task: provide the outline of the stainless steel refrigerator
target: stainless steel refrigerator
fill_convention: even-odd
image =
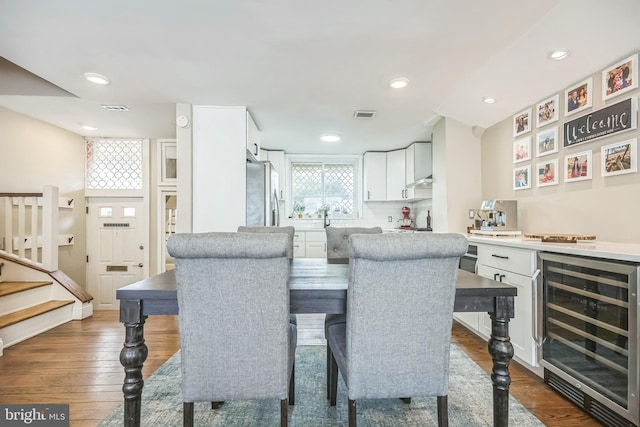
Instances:
[[[279,226],[280,222],[279,218],[278,189],[278,173],[270,162],[254,161],[253,162],[247,161],[246,168],[246,226]]]

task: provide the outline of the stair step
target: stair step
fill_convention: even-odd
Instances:
[[[0,329],[40,315],[74,303],[74,300],[54,300],[35,305],[15,312],[0,316]]]
[[[0,297],[13,294],[40,287],[50,285],[53,283],[50,281],[8,281],[6,282],[0,282]]]

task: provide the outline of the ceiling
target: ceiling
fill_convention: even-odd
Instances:
[[[481,131],[640,49],[640,1],[636,0],[348,0],[181,0],[110,0],[107,4],[84,0],[0,0],[0,58],[0,105],[84,136],[175,138],[175,103],[248,107],[260,130],[263,147],[297,153],[355,153],[404,147],[414,141],[430,139],[432,125],[442,116],[449,117]],[[96,72],[110,77],[111,84],[103,87],[85,81],[84,72]],[[558,62],[547,59],[548,50],[560,47],[570,49],[570,58]],[[387,83],[396,76],[411,80],[405,89],[391,89]],[[342,142],[323,144],[318,137],[326,133],[340,133]],[[356,110],[376,110],[373,119],[357,119],[352,116]],[[100,105],[125,105],[129,112],[107,111]],[[489,95],[497,100],[489,106],[481,99]],[[83,123],[96,126],[96,131],[82,130]]]

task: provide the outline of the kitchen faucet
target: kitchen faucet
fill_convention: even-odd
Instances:
[[[327,210],[324,210],[323,213],[323,227],[326,228],[329,226],[330,226],[330,221],[328,218],[328,214]]]

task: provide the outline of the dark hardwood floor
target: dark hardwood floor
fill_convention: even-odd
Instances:
[[[70,403],[71,427],[84,427],[95,426],[122,402],[123,369],[118,359],[124,336],[123,326],[118,322],[118,313],[114,311],[95,311],[93,317],[84,320],[71,322],[6,349],[0,360],[0,403]],[[547,426],[568,427],[574,426],[589,427],[601,425],[571,403],[558,395],[550,389],[537,377],[514,362],[511,367],[512,381],[511,393]],[[179,348],[176,316],[151,316],[145,324],[145,338],[150,350],[143,372],[146,379]],[[459,345],[486,371],[490,372],[491,361],[486,349],[486,343],[461,326],[456,324],[453,331],[453,340]]]

